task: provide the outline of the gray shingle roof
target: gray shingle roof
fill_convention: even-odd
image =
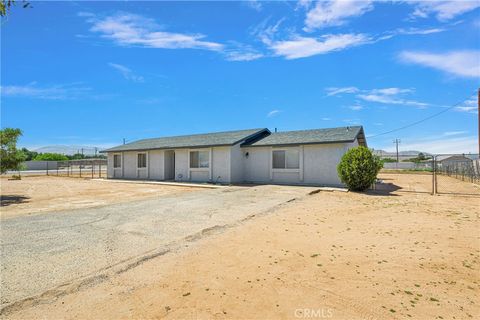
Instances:
[[[323,129],[277,132],[257,141],[241,144],[245,147],[250,146],[284,146],[289,145],[312,144],[337,143],[346,142],[353,142],[358,137],[360,145],[366,145],[366,142],[362,126],[352,126],[350,127],[343,127]]]
[[[201,147],[224,146],[233,145],[264,132],[269,132],[269,130],[265,128],[258,129],[255,129],[232,131],[190,135],[168,137],[164,137],[149,139],[145,139],[136,141],[101,151],[103,152],[128,151],[134,151],[158,149],[189,148]]]

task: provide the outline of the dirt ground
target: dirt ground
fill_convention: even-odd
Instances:
[[[184,249],[151,259],[130,270],[83,289],[8,315],[8,318],[83,319],[91,318],[112,319],[156,319],[160,318],[173,319],[289,319],[308,318],[351,319],[478,319],[480,315],[480,261],[479,216],[480,198],[471,196],[429,195],[429,176],[382,174],[385,184],[378,190],[367,194],[336,192],[320,192],[286,204],[264,216],[252,219],[223,233],[210,236],[189,244]],[[466,190],[473,187],[465,184]]]
[[[92,207],[162,196],[182,192],[190,192],[199,189],[188,187],[181,187],[171,186],[167,188],[162,185],[126,183],[117,183],[113,185],[107,182],[86,179],[50,176],[23,176],[21,180],[10,180],[6,177],[0,177],[1,213],[2,219],[22,215],[38,213]]]

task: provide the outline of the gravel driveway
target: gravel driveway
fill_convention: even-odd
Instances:
[[[109,272],[120,272],[137,264],[146,259],[162,254],[170,249],[187,243],[218,227],[234,223],[247,217],[265,212],[294,198],[304,196],[315,188],[280,186],[256,186],[254,187],[234,187],[204,190],[148,200],[136,201],[94,208],[73,210],[7,219],[1,222],[1,306],[13,309],[30,300],[24,300],[30,297],[55,297],[108,277]]]

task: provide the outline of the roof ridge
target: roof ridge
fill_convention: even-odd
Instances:
[[[225,131],[211,132],[203,133],[187,134],[172,136],[164,136],[152,138],[146,138],[130,142],[130,143],[134,143],[144,141],[154,140],[159,139],[165,138],[172,139],[170,138],[188,137],[205,135],[218,134],[232,133],[236,132],[249,131],[257,131],[268,130],[268,128],[253,128],[251,129],[247,129],[235,130]]]
[[[296,130],[282,131],[272,132],[272,134],[285,133],[299,132],[314,131],[335,130],[334,129],[338,130],[338,129],[357,128],[361,128],[364,126],[360,125],[355,125],[357,126],[350,126],[336,127],[324,128],[310,129]]]

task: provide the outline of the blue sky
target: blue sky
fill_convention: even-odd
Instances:
[[[363,124],[371,148],[392,150],[394,137],[402,139],[401,150],[419,150],[433,152],[476,152],[477,126],[476,91],[480,84],[480,1],[397,2],[343,1],[313,2],[106,2],[33,2],[33,8],[14,7],[8,18],[1,22],[1,127],[19,127],[25,132],[19,144],[31,148],[58,144],[106,147],[142,138],[263,127],[282,131]],[[456,107],[433,119],[416,126],[390,134],[376,135],[411,123],[441,111],[457,103]]]

